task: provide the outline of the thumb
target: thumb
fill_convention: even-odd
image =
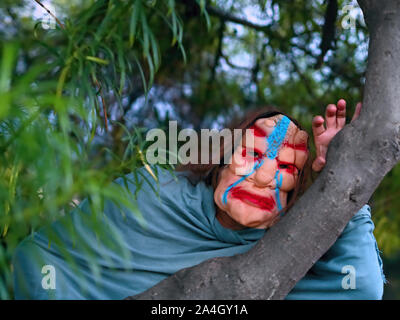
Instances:
[[[318,156],[313,162],[312,167],[313,171],[317,172],[321,171],[324,167],[326,163],[326,161],[324,157]]]

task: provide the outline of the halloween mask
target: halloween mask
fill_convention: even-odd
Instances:
[[[258,119],[243,138],[241,144],[236,149],[233,155],[232,163],[223,169],[220,175],[217,187],[214,194],[214,200],[219,209],[217,216],[221,223],[221,215],[226,215],[225,220],[230,219],[242,226],[256,228],[268,228],[276,221],[282,209],[286,207],[288,193],[294,189],[298,180],[300,172],[303,168],[308,156],[307,142],[308,134],[299,128],[286,116],[280,114],[272,117]]]

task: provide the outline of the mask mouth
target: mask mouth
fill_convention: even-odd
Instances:
[[[235,187],[231,189],[230,194],[232,198],[240,200],[245,203],[261,209],[264,210],[269,211],[273,211],[276,207],[276,203],[273,197],[271,196],[263,196],[250,192],[246,190],[241,187]]]

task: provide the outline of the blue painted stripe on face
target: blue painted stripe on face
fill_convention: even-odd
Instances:
[[[277,124],[275,128],[268,138],[267,139],[268,148],[266,154],[267,152],[267,157],[270,159],[275,159],[277,156],[278,152],[285,137],[289,126],[290,124],[290,120],[287,116],[283,116],[279,122]]]
[[[265,155],[272,160],[276,158],[279,150],[283,142],[290,124],[290,119],[284,115],[278,122],[276,126],[270,135],[267,139],[267,149],[263,156],[265,157]],[[250,173],[242,177],[228,187],[225,191],[222,197],[222,203],[225,204],[227,203],[227,196],[230,190],[251,175],[258,169],[263,165],[264,159],[260,162],[257,161]],[[282,183],[282,175],[280,175],[280,184],[278,183],[277,176],[280,170],[278,170],[275,176],[277,182],[275,191],[277,200],[278,209],[282,211],[279,195],[279,189]]]
[[[262,161],[257,161],[253,167],[253,168],[250,173],[241,177],[241,178],[229,186],[225,191],[222,197],[222,203],[225,204],[227,203],[227,196],[230,190],[241,182],[249,176],[253,174],[259,167],[261,167],[264,161],[265,160],[260,160]]]
[[[282,210],[281,201],[280,203],[279,189],[281,188],[282,184],[282,173],[281,175],[279,170],[278,170],[275,175],[276,185],[275,192],[276,196],[276,200],[279,211]]]

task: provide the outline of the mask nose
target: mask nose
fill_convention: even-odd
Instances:
[[[273,160],[266,158],[264,158],[262,163],[259,168],[255,170],[255,171],[249,178],[249,180],[253,182],[257,187],[268,187],[275,188],[276,184],[275,179],[276,172],[278,168],[277,167],[277,161],[273,159]]]

